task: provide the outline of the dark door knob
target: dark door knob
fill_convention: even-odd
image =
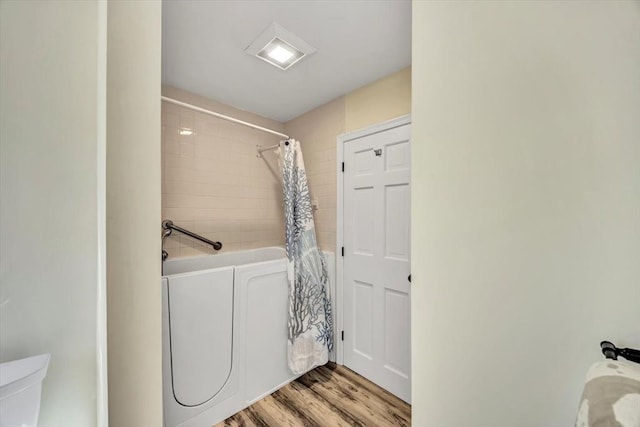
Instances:
[[[411,273],[408,277],[408,281],[411,282]]]

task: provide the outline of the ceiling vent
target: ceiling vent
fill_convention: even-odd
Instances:
[[[283,70],[286,70],[306,56],[313,54],[316,50],[299,37],[288,31],[278,24],[274,22],[264,31],[244,50],[248,54],[257,57]]]

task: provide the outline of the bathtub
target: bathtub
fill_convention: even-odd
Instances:
[[[197,427],[214,425],[285,385],[297,377],[287,367],[287,304],[288,292],[285,250],[279,246],[245,251],[167,260],[163,264],[162,290],[163,300],[163,387],[164,423],[166,427]],[[333,253],[323,252],[329,269],[332,296],[334,295],[335,261]]]

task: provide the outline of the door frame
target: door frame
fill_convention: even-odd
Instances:
[[[344,235],[343,231],[344,223],[344,174],[342,168],[342,164],[344,160],[344,152],[346,144],[357,139],[403,126],[411,123],[411,114],[407,114],[354,131],[348,132],[337,136],[337,141],[336,145],[337,151],[336,160],[337,170],[336,189],[337,198],[336,205],[336,248],[335,252],[336,264],[336,294],[334,298],[335,303],[334,308],[336,312],[334,326],[334,336],[336,364],[344,365],[344,343],[341,338],[341,333],[344,329],[344,288],[343,284],[344,264],[344,258],[342,255],[342,248],[344,244]]]

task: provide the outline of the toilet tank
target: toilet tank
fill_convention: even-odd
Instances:
[[[41,388],[42,381],[46,374],[51,354],[43,354],[0,364],[0,426],[5,427],[36,427],[40,408]]]

